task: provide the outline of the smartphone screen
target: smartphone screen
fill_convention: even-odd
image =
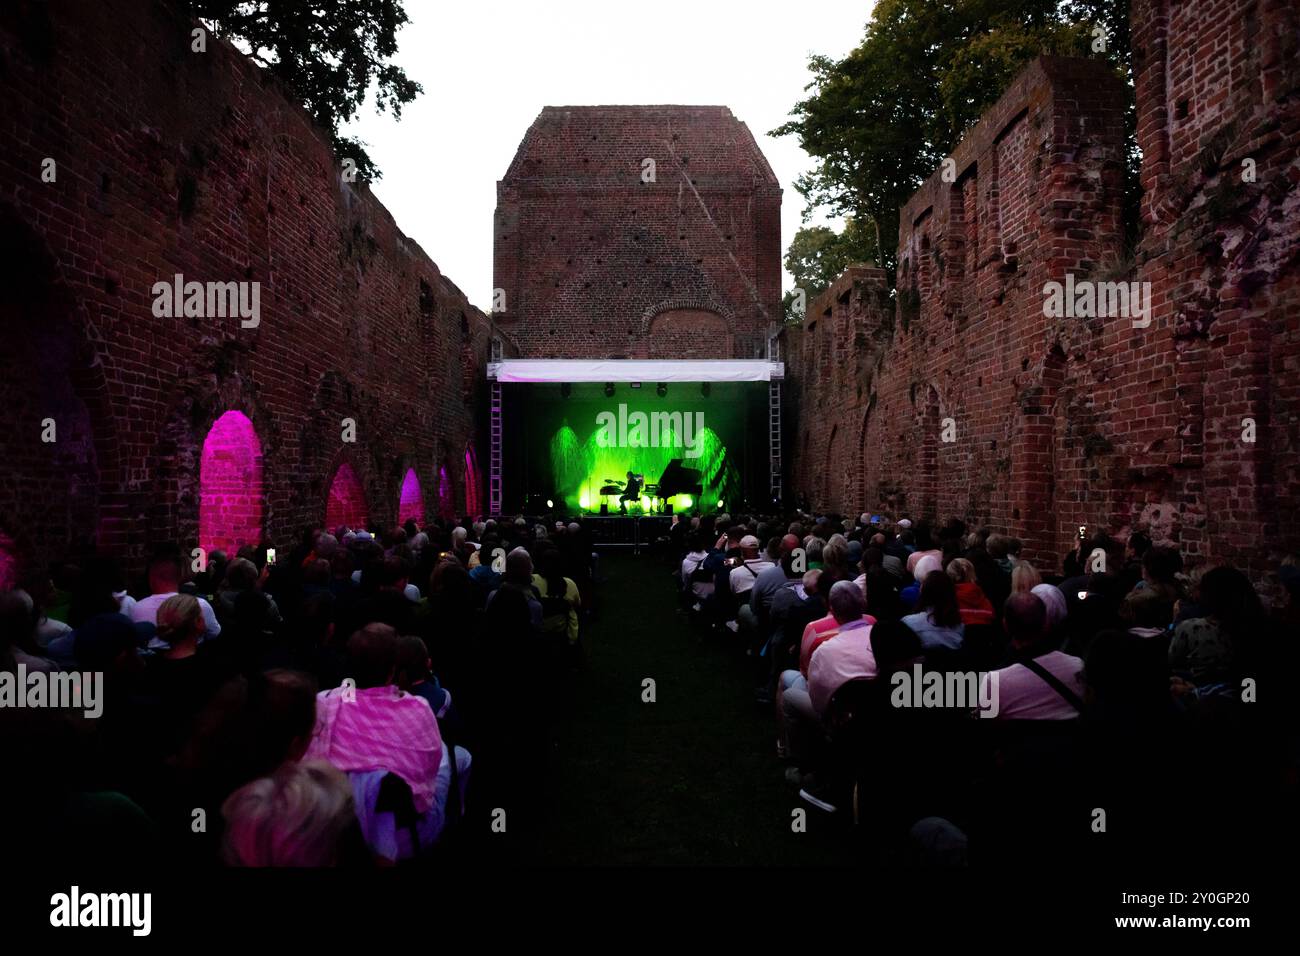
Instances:
[[[274,548],[268,548],[266,554],[266,563],[273,566],[276,562],[276,552]]]

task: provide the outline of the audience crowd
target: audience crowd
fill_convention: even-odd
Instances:
[[[519,520],[406,525],[380,534],[346,528],[308,530],[290,551],[244,546],[232,555],[216,549],[198,561],[174,548],[152,554],[139,587],[130,588],[118,561],[96,554],[56,565],[46,579],[0,594],[0,672],[31,682],[65,676],[101,699],[94,710],[0,701],[0,738],[11,773],[3,801],[7,819],[21,822],[17,839],[39,858],[249,866],[379,865],[434,859],[458,846],[470,830],[487,831],[504,812],[514,833],[536,825],[536,794],[545,776],[546,716],[557,708],[536,705],[539,685],[557,692],[578,661],[583,619],[593,602],[593,554],[587,532],[579,523],[532,524]],[[466,816],[480,817],[484,825],[467,828]]]
[[[1296,715],[1283,688],[1295,671],[1300,565],[1289,557],[1277,569],[1285,599],[1266,606],[1241,570],[1197,563],[1140,532],[1083,534],[1059,560],[1030,562],[1015,537],[961,523],[797,513],[783,517],[677,516],[665,540],[682,608],[701,636],[728,645],[755,673],[755,701],[771,719],[771,743],[795,802],[850,827],[868,859],[920,866],[1011,865],[1030,878],[1041,869],[1162,854],[1188,860],[1229,860],[1245,841],[1295,836]],[[0,710],[0,739],[12,770],[3,808],[27,850],[82,859],[156,860],[203,866],[370,866],[437,859],[508,814],[512,829],[535,827],[546,775],[547,722],[578,659],[597,590],[589,531],[578,522],[541,525],[519,518],[369,530],[312,528],[278,558],[264,545],[192,558],[176,549],[154,552],[134,588],[113,558],[94,554],[61,563],[23,589],[0,593],[0,671],[14,676],[102,675],[100,714],[9,704]]]
[[[1070,552],[1038,566],[1022,557],[1021,541],[989,529],[863,514],[856,519],[799,512],[784,519],[722,516],[676,520],[671,535],[673,574],[679,578],[682,608],[703,632],[734,646],[755,667],[757,703],[772,713],[774,745],[788,784],[807,808],[850,820],[869,853],[901,864],[1078,867],[1090,858],[1113,863],[1153,854],[1201,862],[1240,855],[1244,839],[1295,839],[1297,717],[1284,688],[1297,664],[1300,562],[1287,556],[1277,569],[1285,599],[1268,610],[1243,572],[1223,565],[1188,565],[1178,550],[1135,530],[1124,536],[1082,530]]]

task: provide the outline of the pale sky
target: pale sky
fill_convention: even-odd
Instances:
[[[811,78],[806,65],[810,52],[841,58],[860,42],[873,4],[841,0],[656,0],[644,3],[609,0],[483,0],[469,3],[405,0],[411,23],[399,32],[397,62],[425,91],[404,109],[401,122],[374,111],[370,102],[344,132],[362,138],[384,175],[373,190],[402,228],[481,309],[491,306],[494,194],[525,132],[544,105],[727,105],[751,130],[782,185],[782,254],[801,223],[803,202],[792,183],[813,162],[792,137],[772,138],[765,134],[783,122]]]

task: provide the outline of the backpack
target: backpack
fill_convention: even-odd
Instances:
[[[539,593],[539,599],[542,606],[543,618],[550,618],[568,614],[571,606],[567,598],[563,596],[550,596],[549,591],[550,583],[544,582],[548,593]]]
[[[703,566],[707,560],[707,555],[699,560],[689,574],[688,579],[690,584],[701,583],[709,583],[713,581],[714,573]]]

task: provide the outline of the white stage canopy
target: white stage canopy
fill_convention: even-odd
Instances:
[[[488,379],[503,383],[641,382],[648,383],[756,382],[779,381],[785,376],[783,363],[764,360],[566,360],[511,359],[488,363]]]

